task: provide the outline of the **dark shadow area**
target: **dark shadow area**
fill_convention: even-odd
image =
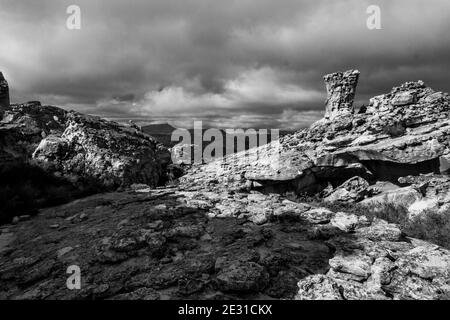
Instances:
[[[405,177],[410,175],[414,176],[431,173],[440,174],[440,163],[439,159],[431,159],[431,160],[420,162],[414,164],[375,160],[367,161],[361,161],[360,165],[353,167],[333,167],[331,166],[317,167],[312,170],[306,170],[302,176],[296,179],[281,181],[256,181],[261,185],[253,189],[266,193],[275,193],[284,194],[288,192],[292,192],[298,195],[306,195],[310,196],[315,195],[321,192],[331,184],[334,189],[352,177],[359,176],[365,179],[371,183],[378,181],[389,181],[397,185],[401,185],[398,180],[401,177]]]
[[[38,166],[30,162],[18,162],[6,164],[0,167],[0,224],[10,222],[13,217],[23,215],[34,215],[41,208],[59,205],[100,191],[100,187],[93,183],[75,184],[61,177],[58,177]]]
[[[378,161],[374,160],[368,161],[361,161],[361,163],[369,169],[373,174],[377,181],[389,181],[398,184],[398,178],[403,177],[410,175],[416,176],[420,174],[433,173],[440,174],[440,164],[439,159],[431,159],[431,160],[420,162],[414,164],[404,163],[400,163],[385,161]]]

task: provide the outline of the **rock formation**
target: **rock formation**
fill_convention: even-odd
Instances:
[[[397,225],[377,218],[324,208],[328,202],[364,203],[373,208],[386,201],[410,205],[412,214],[425,207],[448,212],[450,208],[448,165],[450,150],[450,96],[430,89],[421,81],[406,83],[370,100],[370,104],[356,115],[351,108],[358,73],[351,71],[326,77],[329,94],[326,118],[303,130],[265,146],[229,156],[206,165],[193,166],[176,186],[155,188],[133,184],[132,190],[95,195],[66,205],[42,210],[36,217],[18,216],[12,225],[0,227],[0,299],[199,299],[280,298],[287,299],[450,299],[450,251],[437,245],[410,237]],[[123,183],[154,181],[163,160],[151,137],[107,121],[32,103],[11,106],[3,119],[3,151],[12,156],[33,153],[35,159],[51,165],[58,173],[97,177],[101,181]],[[84,271],[82,289],[71,291],[65,288],[66,265],[77,264]],[[314,193],[326,200],[320,205],[289,200],[287,194]],[[149,175],[140,176],[135,168],[144,169]],[[150,155],[150,162],[133,161]]]
[[[23,104],[2,105],[0,120],[0,172],[6,184],[1,187],[0,224],[17,215],[34,212],[42,205],[55,204],[54,199],[71,199],[91,193],[117,189],[140,183],[155,187],[165,182],[173,174],[168,174],[167,168],[170,163],[170,152],[152,137],[138,130],[96,117],[84,115],[73,111],[68,111],[52,106],[44,106],[39,102],[34,101]],[[7,93],[6,81],[1,80],[2,93]],[[18,175],[17,179],[11,178],[12,173]],[[58,204],[64,200],[55,200]],[[28,207],[21,204],[30,203]]]
[[[70,111],[66,116],[65,128],[61,135],[49,135],[42,140],[33,153],[32,157],[37,160],[53,164],[54,170],[66,174],[73,174],[99,181],[106,187],[128,186],[134,183],[143,183],[153,186],[157,186],[164,173],[165,168],[170,161],[170,156],[167,150],[149,136],[144,134],[95,117],[86,116]]]
[[[335,73],[324,76],[326,86],[327,94],[325,118],[332,120],[337,116],[342,115],[354,114],[353,102],[360,73],[358,70],[347,70],[349,71]]]
[[[394,89],[389,93],[372,98],[364,113],[360,113],[349,116],[339,117],[340,112],[348,113],[354,90],[353,85],[342,91],[332,90],[333,101],[344,101],[343,108],[331,109],[327,111],[335,115],[333,119],[329,118],[317,122],[309,128],[281,138],[279,142],[257,148],[252,150],[253,161],[248,161],[248,154],[242,153],[226,157],[200,167],[193,167],[189,174],[182,178],[185,184],[195,186],[197,181],[219,181],[218,186],[223,185],[233,189],[243,189],[253,186],[279,192],[285,191],[318,193],[329,185],[336,187],[356,175],[372,183],[379,181],[389,181],[399,185],[398,178],[411,175],[445,173],[449,170],[450,147],[449,135],[450,131],[450,98],[447,93],[437,92],[428,87],[422,81],[408,82]],[[349,71],[325,77],[327,81],[331,79],[346,79],[343,75],[353,75],[353,81],[345,80],[345,83],[354,83],[358,73]],[[343,92],[342,97],[336,92]],[[340,105],[333,102],[333,106]],[[337,86],[336,80],[333,85]]]
[[[157,186],[160,179],[164,179],[165,167],[170,161],[170,152],[150,136],[130,128],[92,116],[83,115],[73,111],[66,111],[57,107],[43,106],[37,102],[31,102],[26,104],[12,105],[6,109],[1,124],[3,131],[3,138],[0,144],[3,151],[23,161],[33,159],[53,173],[81,183],[95,183],[106,188],[116,188],[122,186],[128,186],[134,183],[143,183],[153,186]]]
[[[6,108],[9,107],[10,101],[9,93],[9,89],[8,84],[1,71],[0,73],[0,115],[1,117],[3,113]]]

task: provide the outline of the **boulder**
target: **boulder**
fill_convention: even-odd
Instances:
[[[395,242],[400,240],[402,236],[402,232],[399,227],[399,226],[395,224],[389,223],[383,220],[375,218],[371,225],[366,227],[363,227],[357,230],[358,235],[364,238],[369,239],[373,241],[391,241]]]
[[[408,207],[408,215],[409,219],[413,219],[417,217],[422,215],[428,211],[432,211],[437,212],[440,208],[438,200],[434,198],[427,198],[429,199],[424,199],[415,201],[415,202]]]
[[[337,255],[329,261],[330,266],[334,271],[348,274],[352,275],[355,279],[360,280],[366,280],[371,273],[371,268],[372,260],[368,257],[364,255]]]
[[[58,172],[63,176],[77,176],[80,181],[93,182],[101,187],[112,188],[123,186],[128,186],[134,183],[142,183],[154,186],[165,179],[165,170],[170,161],[170,152],[150,136],[131,128],[96,117],[84,115],[73,111],[68,112],[59,108],[50,106],[43,106],[38,102],[31,102],[23,105],[12,105],[5,111],[2,123],[7,135],[12,135],[11,139],[0,141],[0,147],[11,154],[25,160],[32,158],[45,168],[50,166],[53,172]]]
[[[405,92],[401,92],[397,94],[393,97],[392,102],[391,102],[393,106],[402,106],[411,104],[416,102],[417,100],[417,98],[415,92],[409,91]]]
[[[360,219],[355,215],[351,214],[347,214],[343,212],[338,212],[331,220],[331,224],[341,230],[346,232],[350,232],[354,230],[355,230],[359,223]]]
[[[103,186],[108,187],[128,186],[134,183],[143,183],[155,187],[164,174],[165,167],[169,162],[170,153],[148,135],[130,130],[113,122],[93,117],[71,112],[66,116],[66,128],[56,142],[54,137],[44,139],[33,154],[34,159],[46,162],[53,162],[61,172],[74,174],[97,181]]]
[[[333,279],[325,275],[315,275],[306,278],[298,283],[299,289],[295,297],[295,300],[344,300],[340,292],[341,290],[339,284]]]
[[[67,139],[53,135],[49,135],[41,141],[36,149],[33,154],[32,157],[36,159],[44,159],[48,161],[54,161],[58,159],[65,159],[69,152],[70,143]]]
[[[364,179],[360,177],[353,177],[345,182],[334,190],[331,194],[324,199],[324,201],[331,202],[356,202],[362,200],[366,194],[368,194],[369,183]]]

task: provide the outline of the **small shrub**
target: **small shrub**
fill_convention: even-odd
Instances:
[[[343,203],[335,202],[333,203],[325,202],[315,197],[311,197],[307,198],[303,197],[302,200],[308,201],[303,201],[315,206],[325,207],[334,212],[340,211],[361,216],[366,216],[371,222],[375,217],[384,220],[390,223],[398,224],[400,228],[407,236],[427,241],[441,246],[450,249],[450,211],[439,213],[429,210],[412,219],[409,218],[407,208],[403,206],[390,203],[379,204],[375,207],[370,207],[352,203]]]
[[[403,229],[405,233],[412,237],[429,241],[436,244],[446,248],[450,249],[450,210],[446,211],[448,212],[439,213],[431,211],[425,212],[419,216],[409,221],[403,225]]]

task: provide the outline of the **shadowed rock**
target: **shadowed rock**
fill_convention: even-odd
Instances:
[[[2,116],[5,108],[8,107],[10,103],[9,90],[8,84],[1,71],[0,73],[0,116]]]

